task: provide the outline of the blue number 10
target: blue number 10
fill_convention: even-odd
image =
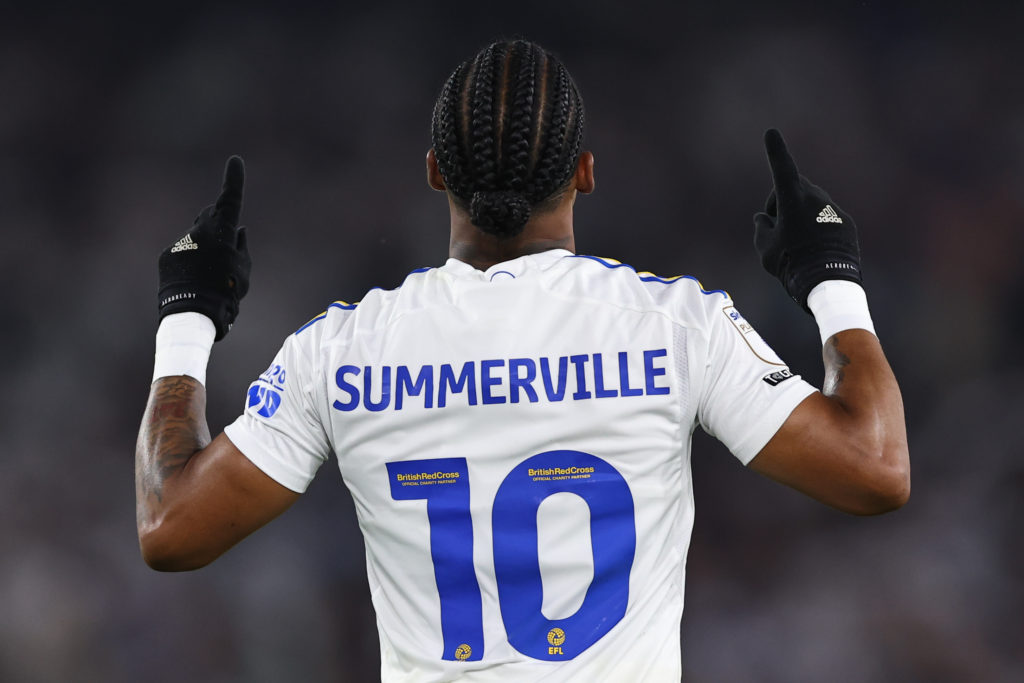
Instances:
[[[499,487],[492,508],[494,566],[501,612],[510,644],[521,653],[537,659],[560,661],[574,658],[597,641],[624,617],[629,598],[629,577],[635,553],[635,517],[631,492],[624,478],[611,464],[596,456],[578,451],[560,450],[538,454],[524,460],[507,475]],[[387,463],[392,496],[396,500],[426,499],[431,542],[431,553],[441,606],[441,625],[445,660],[481,660],[484,650],[481,596],[473,562],[472,527],[467,460],[461,457]],[[550,620],[542,614],[543,590],[538,551],[537,509],[546,498],[561,491],[579,495],[590,507],[594,575],[580,609],[566,619]]]
[[[436,583],[440,599],[442,632],[444,643],[444,660],[480,660],[484,649],[481,596],[473,562],[473,537],[467,462],[465,458],[444,458],[438,459],[387,463],[392,496],[396,500],[426,499],[430,534],[430,543]],[[442,478],[422,479],[423,473],[450,475]]]

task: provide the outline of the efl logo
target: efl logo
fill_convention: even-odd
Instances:
[[[564,655],[561,645],[565,642],[565,633],[561,628],[555,627],[550,630],[547,635],[547,640],[551,646],[548,649],[548,654],[551,655],[555,654]]]
[[[282,399],[281,393],[263,383],[255,382],[250,386],[247,397],[247,410],[265,418],[270,418],[277,411],[280,406]]]

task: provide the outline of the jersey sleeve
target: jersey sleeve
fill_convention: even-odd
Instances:
[[[312,360],[311,335],[292,335],[286,341],[268,369],[249,386],[243,414],[223,431],[244,455],[266,474],[282,485],[298,493],[304,492],[318,469],[328,458],[330,451],[329,441],[317,408],[316,369]]]
[[[745,466],[751,461],[778,430],[800,402],[817,390],[788,368],[743,317],[729,299],[712,311],[708,334],[709,345],[703,381],[698,402],[698,420],[706,432],[722,441]]]

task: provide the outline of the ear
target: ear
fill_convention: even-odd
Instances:
[[[438,166],[434,151],[431,147],[426,156],[426,165],[428,185],[433,189],[439,191],[446,191],[446,187]]]
[[[592,192],[595,186],[594,171],[594,155],[589,151],[583,151],[580,156],[575,174],[575,184],[577,192],[584,194],[588,194]]]

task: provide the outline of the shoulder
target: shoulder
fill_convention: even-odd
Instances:
[[[317,335],[313,332],[302,334],[316,325],[321,331],[323,327],[335,325],[339,322],[348,318],[351,313],[355,310],[359,302],[351,303],[339,300],[331,303],[322,311],[307,321],[294,332],[293,336],[307,338]],[[329,322],[324,322],[322,326],[317,324],[327,320],[330,318]]]
[[[430,290],[443,286],[444,276],[438,268],[424,267],[411,271],[399,286],[391,289],[374,287],[367,291],[361,299],[353,301],[337,300],[333,302],[298,328],[292,336],[315,344],[324,339],[332,338],[345,331],[375,326],[384,318],[390,317],[397,306],[409,303],[408,299],[429,299]]]
[[[731,297],[725,289],[708,289],[693,275],[660,276],[648,271],[640,271],[630,265],[611,258],[580,254],[566,257],[566,268],[576,274],[580,287],[598,296],[610,297],[622,305],[664,314],[679,323],[689,326],[707,324],[715,313],[733,305]]]

